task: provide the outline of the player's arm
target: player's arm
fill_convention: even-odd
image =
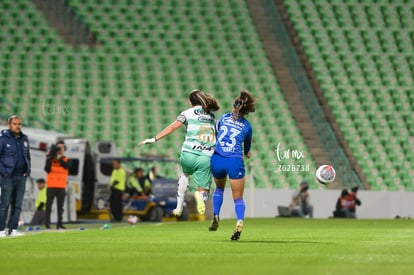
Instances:
[[[152,138],[147,139],[139,143],[140,145],[144,144],[153,143],[174,132],[178,129],[183,125],[183,122],[176,120],[165,128],[160,132]]]
[[[159,140],[168,135],[169,135],[174,132],[182,126],[184,124],[180,121],[176,120],[165,128],[159,133],[154,137],[157,140]]]
[[[250,158],[251,154],[250,149],[251,149],[252,135],[252,130],[253,129],[249,128],[247,135],[244,141],[244,147],[243,145],[244,151],[244,155],[248,158]]]

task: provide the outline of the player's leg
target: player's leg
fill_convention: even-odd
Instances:
[[[226,160],[217,155],[213,155],[211,158],[211,165],[212,173],[216,187],[214,192],[212,201],[213,203],[213,220],[209,227],[209,231],[216,231],[219,225],[219,216],[223,201],[224,191],[227,179],[226,165]]]
[[[185,196],[189,182],[189,176],[183,173],[180,177],[178,181],[177,196],[177,205],[175,209],[173,211],[173,215],[177,216],[181,216],[184,205]]]
[[[227,179],[228,178],[219,179],[214,177],[214,181],[216,185],[216,188],[213,194],[213,200],[212,198],[213,206],[213,220],[209,227],[209,231],[215,231],[218,229],[219,225],[220,217],[219,219],[220,212],[223,202],[224,190]]]
[[[227,180],[227,178],[223,178],[219,179],[218,178],[214,178],[214,183],[215,181],[216,186],[215,190],[213,194],[213,214],[215,215],[219,215],[221,210],[222,204],[223,203],[224,191]]]
[[[209,156],[197,156],[194,160],[194,175],[193,173],[195,183],[198,189],[194,194],[197,205],[197,210],[199,214],[205,214],[205,203],[208,199],[212,180],[212,175],[211,171],[210,158]]]
[[[182,152],[180,156],[180,162],[182,170],[182,173],[178,181],[177,194],[177,205],[175,209],[173,211],[173,215],[178,216],[176,217],[181,216],[184,205],[185,197],[189,183],[189,176],[193,174],[192,166],[191,161],[192,163],[192,154],[186,152]]]
[[[230,185],[232,190],[232,194],[234,203],[234,207],[237,219],[236,227],[230,240],[239,240],[240,236],[243,229],[245,213],[245,203],[243,199],[245,184],[245,170],[243,160],[240,158],[234,158],[231,162],[229,171]]]
[[[243,229],[245,213],[245,203],[243,199],[243,197],[245,182],[244,177],[240,179],[230,179],[230,184],[232,191],[233,198],[234,202],[234,206],[237,220],[236,227],[231,238],[231,240],[238,240],[240,237],[241,233]]]

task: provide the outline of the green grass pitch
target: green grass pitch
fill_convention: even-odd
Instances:
[[[100,229],[103,224],[68,224],[70,229],[64,232],[42,230],[34,232],[28,232],[22,237],[0,239],[0,274],[211,274],[395,274],[414,274],[414,221],[405,219],[393,220],[359,220],[275,218],[271,219],[246,219],[244,230],[239,241],[229,241],[236,220],[222,220],[218,232],[208,232],[209,221],[188,222],[142,223],[132,226],[126,223],[114,224],[108,230]],[[80,226],[86,229],[79,230]]]

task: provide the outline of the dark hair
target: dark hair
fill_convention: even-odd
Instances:
[[[59,140],[61,141],[56,142],[55,146],[56,144],[56,146],[61,145],[63,145],[64,151],[68,150],[67,149],[67,147],[63,140]]]
[[[211,113],[220,109],[220,108],[216,100],[211,96],[207,94],[200,90],[194,90],[189,94],[189,99],[192,105],[194,106],[198,105],[202,106],[203,110],[207,112],[207,113]]]
[[[40,178],[36,180],[37,183],[41,183],[45,184],[45,179],[41,178]]]
[[[250,113],[255,112],[255,106],[256,100],[249,91],[243,90],[242,90],[239,95],[234,101],[233,105],[234,109],[233,116],[234,119],[238,119],[241,118]]]
[[[341,193],[342,198],[343,197],[348,195],[349,194],[347,189],[343,189]]]
[[[139,171],[143,171],[145,170],[141,167],[138,167],[134,169],[134,173],[141,172]]]

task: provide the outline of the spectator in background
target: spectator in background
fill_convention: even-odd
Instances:
[[[41,178],[36,181],[37,182],[38,190],[38,194],[35,203],[35,212],[30,223],[30,225],[40,225],[45,224],[45,219],[46,201],[47,197],[46,192],[46,184],[44,179],[42,178]]]
[[[356,186],[352,188],[350,193],[349,193],[347,198],[348,204],[348,206],[345,212],[345,216],[348,218],[356,218],[356,206],[360,206],[362,201],[357,198],[357,193],[359,188]]]
[[[13,236],[19,236],[24,235],[17,231],[18,227],[18,222],[20,218],[22,204],[26,187],[26,178],[30,175],[31,169],[30,154],[28,137],[21,132],[21,120],[18,116],[14,115],[8,118],[8,125],[9,129],[3,131],[0,135],[0,222],[0,238],[4,238],[8,235]],[[8,228],[8,232],[5,231],[8,206],[11,206],[11,211],[9,219],[7,223]]]
[[[152,180],[162,178],[158,173],[157,168],[154,166],[152,167],[151,167],[148,173],[147,177],[148,177],[150,181],[154,181]]]
[[[344,218],[345,216],[344,209],[348,208],[348,197],[349,193],[347,189],[343,189],[340,196],[337,200],[335,210],[333,213],[335,218]]]
[[[310,217],[308,218],[313,218],[313,205],[310,204],[310,195],[308,189],[309,189],[307,181],[303,180],[300,184],[300,189],[296,190],[292,196],[292,200],[289,206],[289,208],[291,216],[304,217],[308,215]]]
[[[47,174],[46,182],[47,180],[46,202],[45,223],[45,227],[50,230],[51,216],[52,208],[55,197],[57,202],[57,220],[56,229],[66,229],[63,225],[63,220],[64,204],[66,193],[67,181],[71,164],[71,162],[64,154],[66,147],[63,141],[60,141],[53,145],[48,153],[44,169]]]
[[[357,195],[358,187],[353,187],[349,193],[347,189],[342,190],[341,195],[338,199],[336,205],[336,209],[334,212],[334,217],[351,218],[356,218],[356,205],[360,206],[361,205],[361,201],[357,198]]]
[[[144,175],[144,171],[143,168],[139,167],[135,169],[133,174],[128,178],[128,192],[130,196],[137,195],[146,195],[148,196],[151,192],[151,182],[148,177]]]
[[[110,179],[110,186],[111,190],[110,201],[111,212],[112,216],[112,220],[116,222],[121,222],[123,217],[123,210],[122,197],[125,190],[126,180],[126,172],[121,165],[121,161],[119,159],[115,159],[112,164],[113,166],[113,170]]]

